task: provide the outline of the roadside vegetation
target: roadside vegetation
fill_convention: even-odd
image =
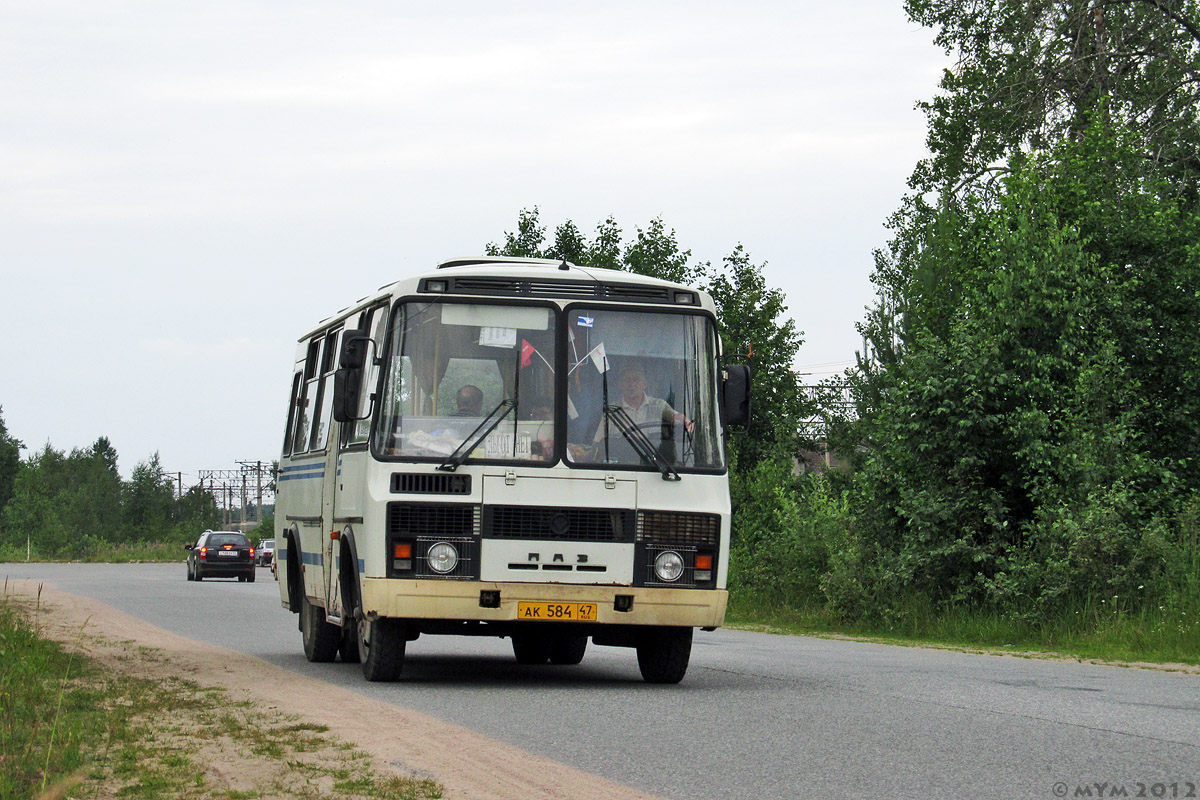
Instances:
[[[442,797],[442,788],[430,779],[375,773],[367,756],[348,744],[334,741],[322,726],[231,699],[223,690],[173,678],[158,682],[133,676],[84,654],[92,642],[80,631],[79,641],[60,644],[40,636],[39,605],[24,604],[5,591],[0,598],[0,800],[48,797],[97,798],[194,798],[198,800],[241,800],[285,798],[375,798],[379,800],[424,800]],[[135,661],[159,658],[153,650],[132,649],[124,657]]]

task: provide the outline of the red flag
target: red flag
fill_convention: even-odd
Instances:
[[[532,362],[532,357],[536,350],[527,340],[523,339],[521,341],[521,354],[520,367],[523,368],[530,366]]]

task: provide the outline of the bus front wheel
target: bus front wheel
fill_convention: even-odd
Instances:
[[[523,665],[544,665],[551,657],[551,645],[549,637],[535,633],[533,634],[517,634],[512,637],[512,644],[516,660]]]
[[[651,683],[670,684],[680,682],[686,673],[689,663],[693,632],[692,628],[669,627],[644,631],[636,648],[639,667],[645,681]]]
[[[362,671],[365,679],[372,682],[393,681],[398,678],[402,670],[407,638],[403,623],[397,619],[379,618],[372,620],[361,618],[356,621],[357,642]]]
[[[551,639],[550,643],[549,658],[551,663],[557,665],[576,665],[581,663],[587,648],[588,642],[587,636],[579,635],[560,635]]]

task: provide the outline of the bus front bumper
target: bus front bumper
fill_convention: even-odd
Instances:
[[[363,608],[367,615],[412,619],[463,620],[486,622],[519,622],[518,609],[520,603],[595,604],[596,617],[592,624],[670,626],[715,628],[723,624],[728,595],[726,590],[647,588],[618,586],[384,579],[363,577],[362,582]],[[498,591],[498,607],[484,607],[483,603],[493,604]]]

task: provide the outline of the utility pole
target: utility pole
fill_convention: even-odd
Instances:
[[[244,532],[247,514],[247,493],[246,474],[243,470],[241,477],[241,511],[240,527]]]

